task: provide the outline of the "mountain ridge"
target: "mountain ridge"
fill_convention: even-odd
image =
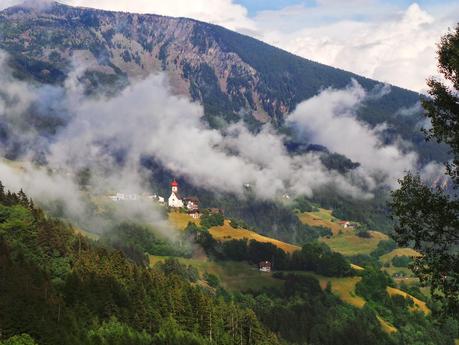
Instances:
[[[35,11],[23,6],[16,6],[3,10],[0,15],[2,37],[1,48],[15,55],[19,54],[43,62],[57,63],[60,70],[65,73],[64,62],[72,52],[89,50],[102,72],[110,74],[123,72],[128,75],[145,75],[154,71],[166,70],[176,91],[183,94],[189,93],[193,99],[203,103],[207,113],[221,115],[228,120],[234,120],[242,109],[250,113],[259,122],[273,122],[280,126],[285,116],[300,102],[315,95],[320,90],[328,87],[341,88],[347,86],[353,77],[368,90],[381,83],[356,74],[305,59],[248,36],[231,31],[219,26],[188,18],[163,16],[154,14],[134,14],[126,12],[116,12],[63,5],[55,1],[49,7]],[[48,38],[40,31],[38,37],[43,48],[50,49],[53,44],[64,52],[34,50],[34,42],[26,36],[43,29],[47,30]],[[410,104],[418,99],[418,94],[393,86],[392,87],[410,100],[401,103],[395,96],[394,101],[398,106]],[[77,33],[83,34],[97,43],[97,47],[86,46],[77,41]],[[18,39],[11,39],[11,16],[15,20],[13,33],[20,35]],[[53,41],[53,35],[64,41]],[[68,32],[73,26],[77,32]],[[113,19],[113,23],[107,23],[107,19]],[[34,30],[28,30],[33,22]],[[72,43],[67,42],[70,38],[76,41]],[[31,23],[23,22],[27,18]],[[85,57],[93,62],[90,56]]]

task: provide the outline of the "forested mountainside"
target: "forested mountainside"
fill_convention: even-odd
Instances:
[[[244,119],[250,128],[258,128],[262,123],[270,122],[280,128],[289,112],[293,111],[298,103],[315,95],[324,88],[345,88],[354,77],[368,92],[381,93],[382,85],[376,81],[298,57],[254,39],[217,26],[189,19],[102,11],[92,9],[70,7],[57,3],[37,8],[26,6],[16,6],[0,12],[0,48],[12,54],[12,63],[20,76],[46,83],[62,83],[77,58],[88,68],[85,77],[89,91],[105,85],[111,91],[125,84],[131,78],[147,75],[156,71],[167,71],[176,92],[202,102],[207,119],[212,127],[220,127],[226,122],[232,122]],[[389,92],[379,97],[369,98],[359,111],[360,118],[372,126],[385,122],[391,127],[387,134],[387,141],[393,140],[394,133],[409,141],[413,142],[423,162],[428,162],[434,157],[439,160],[445,157],[445,151],[440,147],[426,143],[419,131],[420,111],[411,116],[400,116],[400,110],[412,108],[419,100],[419,94],[393,86]]]
[[[413,300],[399,295],[389,296],[385,290],[394,283],[388,276],[370,267],[357,286],[358,293],[369,301],[369,306],[361,309],[344,303],[332,294],[330,282],[324,291],[313,274],[278,274],[278,288],[232,293],[221,288],[216,277],[206,273],[202,275],[194,268],[169,259],[150,268],[136,259],[145,255],[142,250],[151,255],[164,254],[165,247],[146,247],[147,243],[158,242],[157,233],[149,232],[146,238],[142,227],[119,224],[113,231],[127,237],[128,241],[118,242],[117,251],[112,245],[116,242],[101,240],[96,242],[76,233],[72,226],[45,214],[22,192],[15,194],[5,191],[0,183],[0,344],[12,345],[139,344],[151,345],[260,344],[362,344],[424,344],[451,345],[457,326],[451,318],[441,326],[436,326],[432,318],[413,308]],[[338,254],[312,244],[292,256],[292,263],[301,264],[294,269],[309,270],[312,257],[322,265],[321,251],[328,259],[337,258],[340,263],[349,266]],[[188,240],[195,239],[195,245],[205,244],[207,250],[214,250],[223,244],[209,241],[207,229],[190,226]],[[227,255],[240,261],[237,249],[243,242],[235,240],[231,246],[224,245]],[[378,313],[399,329],[396,333],[382,321]],[[250,242],[250,253],[257,247],[273,248],[256,242]],[[277,248],[277,255],[289,257]],[[342,271],[337,274],[356,274]],[[299,260],[306,260],[305,268]]]

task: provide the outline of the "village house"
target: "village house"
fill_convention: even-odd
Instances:
[[[348,221],[340,221],[339,224],[345,228],[355,228],[356,226],[357,225]]]
[[[190,216],[194,219],[199,219],[201,217],[201,213],[200,213],[199,209],[193,209],[195,210],[190,210],[187,212],[189,216]]]
[[[184,201],[184,203],[187,209],[191,211],[198,210],[199,210],[199,199],[196,197],[187,197],[183,199]]]
[[[268,261],[264,261],[260,262],[258,266],[259,266],[259,271],[264,272],[271,272],[272,266],[270,262]]]

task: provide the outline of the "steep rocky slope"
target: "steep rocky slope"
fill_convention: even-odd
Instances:
[[[93,86],[104,84],[112,85],[117,81],[125,82],[127,78],[144,76],[164,69],[169,75],[175,91],[181,94],[187,94],[204,104],[206,114],[214,125],[218,125],[218,118],[233,121],[243,117],[252,125],[271,122],[278,126],[282,125],[284,118],[300,102],[314,95],[323,88],[330,87],[341,88],[347,86],[353,77],[369,91],[379,83],[356,75],[298,57],[253,39],[216,26],[189,19],[102,11],[84,8],[77,8],[54,3],[44,7],[16,6],[0,12],[0,47],[14,56],[13,62],[19,71],[41,81],[54,83],[61,82],[75,61],[88,67],[88,83]],[[421,140],[413,133],[412,124],[417,121],[416,115],[410,120],[397,118],[394,114],[401,108],[411,106],[418,101],[418,94],[394,87],[391,92],[378,100],[370,101],[361,111],[360,117],[372,125],[386,121],[394,125],[397,131],[407,139]]]

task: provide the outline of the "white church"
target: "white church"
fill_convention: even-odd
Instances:
[[[168,200],[168,203],[169,207],[176,208],[182,208],[184,205],[183,201],[180,196],[178,192],[178,184],[175,179],[174,179],[172,183],[171,184],[171,194]]]

